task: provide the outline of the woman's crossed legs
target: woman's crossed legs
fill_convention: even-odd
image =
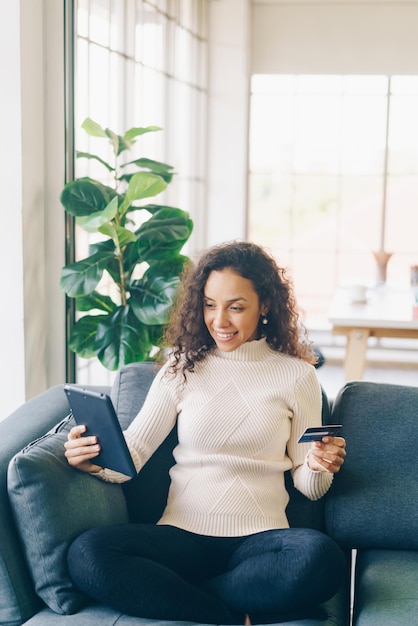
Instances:
[[[75,583],[89,596],[124,613],[147,618],[230,624],[244,623],[245,615],[249,614],[252,622],[277,621],[278,616],[309,609],[331,597],[341,584],[344,568],[344,557],[335,543],[324,534],[308,529],[291,529],[271,530],[244,537],[205,537],[170,526],[141,524],[130,524],[89,530],[74,541],[68,553],[69,570]]]

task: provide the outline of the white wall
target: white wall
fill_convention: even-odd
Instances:
[[[1,291],[0,326],[2,333],[0,368],[0,420],[22,403],[53,384],[65,381],[65,299],[59,288],[60,269],[64,262],[64,212],[59,202],[59,194],[64,182],[64,105],[63,0],[22,0],[15,2],[0,0],[0,80],[6,96],[0,99],[0,117],[2,121],[2,149],[0,153],[0,169],[2,196],[2,228],[3,242],[0,248],[0,279]]]
[[[255,0],[253,10],[252,73],[321,73],[418,74],[418,1],[368,0],[321,2],[313,0],[302,2],[283,2],[279,0],[261,1]]]
[[[46,316],[45,267],[45,179],[44,114],[45,98],[43,84],[44,51],[43,42],[44,29],[42,5],[42,0],[21,0],[21,96],[22,162],[23,273],[25,345],[25,384],[27,397],[34,396],[38,389],[45,389],[47,384],[45,363],[47,327],[45,323]]]
[[[209,246],[224,241],[245,237],[246,233],[248,109],[249,103],[249,71],[251,3],[247,0],[217,0],[209,3],[209,83],[210,87],[208,125],[208,177],[206,245]]]
[[[24,400],[25,394],[23,323],[23,302],[22,213],[21,119],[20,56],[20,43],[19,1],[9,3],[9,0],[0,0],[0,58],[4,60],[0,64],[0,83],[3,87],[0,102],[0,118],[2,122],[2,137],[0,155],[1,221],[0,270],[0,327],[1,331],[0,350],[0,418],[5,416],[19,403]],[[1,19],[6,14],[8,19]]]
[[[66,151],[65,134],[66,122],[64,68],[64,0],[43,0],[44,10],[45,45],[44,84],[45,95],[44,122],[45,131],[44,140],[44,157],[45,239],[45,323],[47,330],[45,353],[46,387],[64,382],[66,373],[65,296],[59,286],[61,269],[65,264],[65,210],[58,199],[65,183],[66,171]]]

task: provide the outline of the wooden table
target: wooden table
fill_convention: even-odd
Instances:
[[[418,328],[417,307],[412,290],[407,288],[395,288],[383,286],[368,290],[366,302],[360,303],[351,303],[349,289],[339,289],[335,295],[329,311],[329,320],[332,325],[332,332],[336,334],[345,335],[347,339],[344,365],[345,373],[345,380],[360,380],[364,372],[366,360],[367,342],[369,337],[418,338]]]

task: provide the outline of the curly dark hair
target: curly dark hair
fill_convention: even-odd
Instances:
[[[216,345],[207,328],[204,319],[204,289],[210,272],[230,269],[239,275],[251,281],[261,303],[268,307],[267,319],[268,323],[264,325],[260,316],[258,328],[258,337],[265,336],[267,343],[272,349],[298,357],[314,365],[316,360],[309,342],[300,340],[304,329],[299,320],[291,279],[287,277],[285,269],[278,266],[273,258],[262,248],[254,243],[234,241],[215,246],[202,255],[196,266],[190,263],[185,268],[165,336],[166,345],[174,348],[173,352],[174,358],[173,370],[180,368],[180,359],[183,363],[183,375],[188,371],[193,371],[196,363],[202,361]]]

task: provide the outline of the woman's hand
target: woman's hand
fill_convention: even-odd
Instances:
[[[97,473],[102,469],[101,467],[92,463],[90,460],[96,458],[100,451],[100,445],[98,444],[97,437],[93,436],[82,437],[82,433],[84,433],[87,428],[83,425],[79,425],[72,428],[68,434],[68,438],[64,445],[65,451],[65,455],[69,464],[73,467],[88,473]]]
[[[346,454],[345,448],[346,444],[345,439],[341,437],[334,437],[326,436],[320,441],[313,442],[309,451],[308,462],[309,468],[315,471],[337,473],[343,464]]]

